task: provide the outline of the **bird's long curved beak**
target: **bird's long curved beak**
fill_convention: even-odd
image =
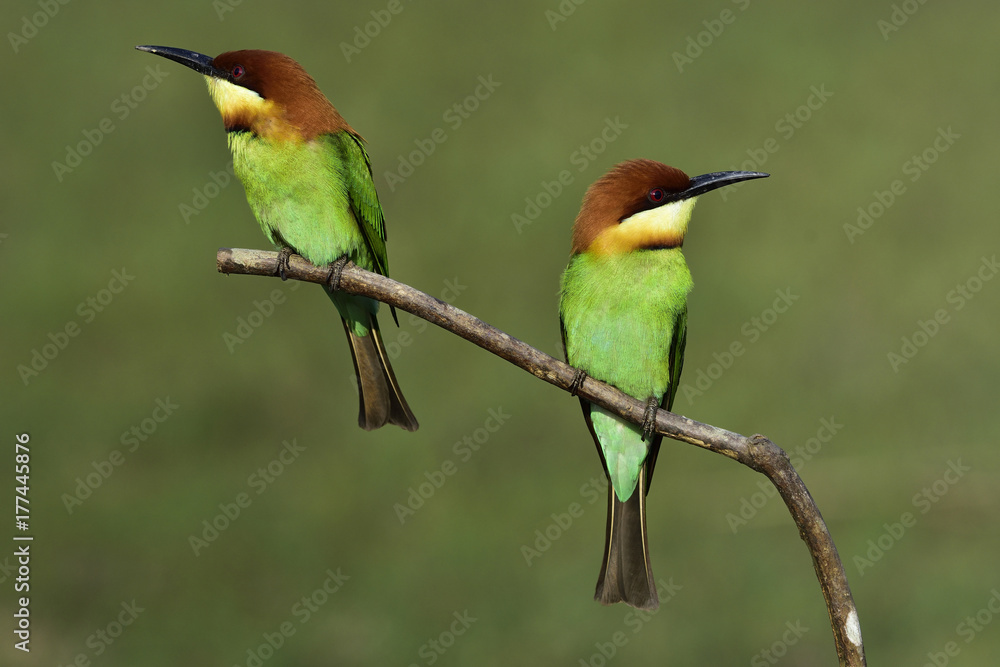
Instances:
[[[769,177],[768,173],[748,171],[729,171],[725,172],[715,172],[701,175],[691,178],[689,187],[675,194],[671,199],[677,201],[693,198],[718,188],[748,180]]]
[[[155,54],[177,62],[207,76],[225,78],[226,73],[219,70],[213,64],[214,58],[200,53],[180,48],[148,45],[141,45],[134,47],[138,50]]]

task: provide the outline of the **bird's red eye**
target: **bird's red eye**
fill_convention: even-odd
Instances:
[[[242,77],[245,72],[243,66],[237,64],[233,67],[232,72],[232,76],[236,79]]]
[[[660,203],[665,198],[665,193],[663,189],[659,188],[654,188],[649,191],[648,196],[649,201],[653,203]]]

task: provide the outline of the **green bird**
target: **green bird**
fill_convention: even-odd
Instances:
[[[248,202],[266,237],[281,250],[278,269],[284,279],[289,255],[295,253],[321,267],[346,259],[367,270],[387,276],[386,234],[382,211],[373,180],[372,169],[360,135],[343,118],[301,66],[290,57],[273,51],[247,50],[226,52],[214,58],[190,50],[158,46],[137,46],[141,50],[176,61],[204,75],[213,101],[221,113],[233,159],[233,169],[244,185]],[[359,425],[367,431],[391,423],[413,432],[419,426],[400,390],[383,343],[377,321],[378,301],[327,289],[327,293],[340,313],[351,348],[360,398]]]
[[[649,558],[646,525],[646,499],[661,439],[653,430],[656,407],[670,409],[678,388],[686,341],[687,299],[693,282],[681,249],[697,196],[725,185],[768,176],[759,172],[718,172],[690,178],[681,171],[652,160],[638,159],[618,164],[588,189],[573,228],[571,257],[561,282],[560,318],[567,362],[586,374],[647,402],[644,426],[640,428],[581,398],[584,416],[599,453],[610,485],[605,550],[594,598],[603,604],[624,603],[639,609],[657,609],[659,602]]]

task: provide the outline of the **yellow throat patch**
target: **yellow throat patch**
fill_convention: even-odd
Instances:
[[[625,253],[644,248],[680,247],[684,239],[695,203],[697,198],[690,198],[639,212],[600,232],[592,243],[588,251],[601,255],[609,255]]]
[[[237,127],[246,128],[258,135],[272,139],[292,140],[301,138],[301,132],[285,120],[281,106],[272,101],[263,98],[252,90],[215,77],[205,76],[211,97],[221,114],[227,129]]]

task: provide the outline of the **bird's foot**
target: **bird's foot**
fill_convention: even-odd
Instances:
[[[644,418],[642,426],[642,440],[647,441],[651,440],[655,433],[656,414],[659,407],[659,400],[654,396],[649,396],[644,414]]]
[[[331,291],[339,291],[342,273],[349,260],[346,253],[331,264],[330,271],[325,282]]]
[[[576,373],[570,385],[569,389],[572,396],[577,396],[582,385],[587,376],[585,372],[579,369],[576,369]]]
[[[278,255],[276,274],[281,278],[282,282],[287,280],[287,275],[290,270],[289,259],[293,252],[291,248],[287,247],[282,247]]]

